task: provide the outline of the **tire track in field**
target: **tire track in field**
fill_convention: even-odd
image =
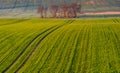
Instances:
[[[5,61],[6,58],[6,61],[10,54],[11,55],[12,54],[14,50],[18,49],[19,49],[19,45],[14,45],[16,46],[12,47],[12,51],[11,49],[10,52],[7,53],[6,51],[7,55],[0,61],[0,66],[2,62]],[[23,40],[18,42],[20,43],[18,44],[23,44],[23,41],[27,40],[30,36],[31,34],[28,36],[26,36],[28,37]],[[19,39],[20,41],[20,38]],[[18,40],[18,39],[17,38],[17,40]],[[25,43],[26,43],[26,42],[25,41]],[[14,48],[15,48],[16,49],[14,49]]]
[[[16,21],[3,24],[0,24],[0,26],[2,26],[14,24],[21,23],[29,20],[31,19],[20,19],[22,20],[18,20]]]
[[[28,49],[30,45],[42,34],[46,32],[55,27],[56,26],[53,26],[49,28],[44,31],[36,36],[31,40],[29,44],[27,44],[27,45],[21,52],[18,56],[7,68],[3,70],[3,73],[5,73],[16,61],[20,58],[18,57],[22,57],[21,56],[27,49],[27,47]]]
[[[55,60],[57,59],[58,55],[63,49],[59,48],[62,46],[63,46],[63,44],[64,42],[61,43],[61,42],[58,44],[56,45],[58,45],[57,48],[56,52],[54,54],[54,59],[52,56],[51,60],[52,60],[54,61],[47,63],[49,64],[48,67],[52,67],[52,70],[48,69],[47,72],[51,71],[52,72],[54,68],[53,69],[52,65],[57,62]],[[62,32],[62,34],[60,34],[59,40],[56,40],[56,42],[60,42],[59,41],[64,39],[67,32]],[[41,73],[44,69],[44,65],[45,67],[46,63],[45,65],[43,64],[42,63],[43,66],[40,66],[39,72],[40,71]],[[63,31],[69,30],[67,29],[70,27],[66,27],[68,28]],[[50,59],[47,60],[45,61],[47,61]],[[39,62],[41,62],[40,60]],[[64,45],[65,45],[65,44],[64,43]],[[53,53],[52,54],[53,56]],[[43,56],[42,55],[42,57],[43,57]]]
[[[26,59],[23,63],[15,72],[17,72],[23,67],[33,54],[34,52],[38,47],[43,40],[49,35],[56,30],[66,25],[70,24],[75,20],[70,20],[68,21],[63,24],[59,26],[58,26],[52,30],[47,34],[43,37],[41,39],[37,44],[36,46],[31,53]]]
[[[62,35],[66,33],[63,33],[63,30],[61,30],[59,34],[59,36],[57,32],[58,37],[55,38],[57,38],[54,42],[54,43],[51,48],[47,49],[49,50],[46,49],[46,50],[42,55],[42,56],[38,62],[37,63],[41,62],[42,59],[45,55],[46,53],[47,55],[45,59],[45,60],[42,64],[38,65],[40,64],[36,64],[39,66],[39,71],[37,72],[43,71],[41,70],[45,68],[44,67],[47,63],[47,61],[51,61],[49,60],[51,59],[53,54],[55,53],[55,48],[56,50],[55,46],[58,42],[59,41],[63,39],[61,38],[65,36]],[[31,70],[33,71],[38,68],[36,67],[38,66],[34,67],[35,68]],[[51,51],[47,54],[47,51],[50,50]],[[52,62],[48,63],[49,65],[50,63]],[[55,36],[55,35],[54,34],[54,36]],[[52,65],[53,65],[54,64],[52,64]],[[40,67],[40,65],[41,65],[41,66]],[[49,67],[49,66],[48,65],[48,67]]]
[[[51,30],[48,34],[45,35],[44,37],[42,37],[42,39],[37,43],[36,47],[33,50],[30,54],[22,64],[15,72],[18,72],[25,64],[29,59],[37,48],[38,48],[38,45],[42,42],[43,39],[46,38],[48,35],[59,28],[67,24],[72,23],[73,21],[71,21],[70,20],[59,26],[55,25],[55,26],[53,26],[45,30],[45,31],[42,32],[33,38],[33,40],[25,48],[24,50],[22,50],[22,52],[18,56],[6,69],[3,70],[3,73],[6,72],[16,61],[19,60],[19,58],[22,56],[22,54],[27,50],[29,46],[32,45],[34,42],[41,35],[48,31]],[[52,29],[52,30],[51,29]]]

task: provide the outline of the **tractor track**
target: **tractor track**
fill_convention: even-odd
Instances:
[[[15,71],[15,73],[18,72],[25,64],[30,58],[33,55],[34,52],[38,48],[38,45],[42,42],[43,39],[45,39],[47,36],[56,30],[65,25],[72,23],[74,20],[70,20],[59,26],[57,26],[57,25],[53,26],[42,32],[39,34],[37,36],[33,38],[33,40],[27,45],[24,50],[22,50],[22,52],[18,56],[6,69],[4,69],[2,73],[4,73],[8,71],[8,69],[21,57],[21,55],[28,49],[29,46],[30,46],[36,39],[39,38],[40,35],[44,34],[46,32],[48,31],[51,30],[50,32],[45,35],[45,36],[40,39],[40,41],[37,43],[36,47],[32,51],[29,56],[25,59],[25,61],[20,65],[20,67]],[[52,29],[52,30],[51,29]]]
[[[15,46],[15,49],[13,48],[8,49],[11,51],[5,53],[6,54],[5,57],[4,57],[0,60],[0,71],[1,73],[4,73],[4,72],[2,72],[6,67],[9,66],[9,64],[11,64],[12,61],[10,62],[6,60],[9,59],[11,57],[11,55],[13,55],[13,54],[17,49],[21,49],[19,47],[21,44],[26,44],[23,42],[29,38],[29,36],[19,43],[18,45]],[[4,62],[6,62],[7,61],[8,63],[7,63],[7,66],[2,69],[2,67],[1,67],[3,63],[5,65]],[[28,41],[27,42],[28,42]],[[11,50],[10,49],[11,49]],[[7,54],[6,53],[7,53]]]
[[[47,64],[46,62],[49,61],[50,58],[52,54],[52,52],[56,49],[54,48],[55,46],[54,47],[55,43],[56,45],[59,39],[60,41],[61,35],[62,33],[63,35],[63,30],[58,34],[60,34],[57,38],[57,39],[54,43],[54,45],[53,44],[52,47],[51,46],[50,51],[46,58],[44,62],[40,67],[40,70],[38,71],[39,73],[41,69],[42,71],[43,66]],[[46,48],[46,50],[42,55],[41,59],[38,61],[41,62],[41,60],[48,50]],[[32,70],[33,72],[36,68],[36,67]]]
[[[16,48],[11,50],[8,55],[1,60],[0,61],[0,65],[2,61],[3,63],[3,60],[9,57],[9,54],[10,56],[13,52],[15,50],[20,47],[18,46],[20,45],[16,45]],[[29,35],[28,37],[18,44],[23,44],[24,41],[28,39],[29,39]]]
[[[59,26],[52,30],[47,34],[43,37],[42,38],[37,44],[35,48],[34,48],[32,52],[23,63],[15,72],[18,72],[25,64],[30,58],[33,54],[35,50],[36,50],[42,41],[50,34],[56,30],[64,26],[65,25],[70,24],[75,20],[70,20],[68,21],[62,25]]]
[[[50,62],[50,66],[52,66],[54,64],[55,60],[56,59],[58,58],[56,58],[58,53],[61,52],[62,48],[60,51],[60,48],[58,48],[54,55],[55,56],[52,62]],[[64,32],[61,33],[59,40],[55,41],[58,42],[59,41],[64,39],[65,35],[66,31],[65,33],[65,29]],[[46,65],[44,61],[44,64],[42,64],[42,66],[40,66],[39,70],[41,73],[42,69],[44,69],[44,66],[43,65]],[[61,41],[59,45],[58,47],[62,46],[61,45]],[[49,61],[49,59],[47,60],[46,58],[46,61]],[[41,61],[40,59],[39,63]],[[34,67],[33,71],[35,69]],[[48,72],[50,70],[49,68]],[[63,43],[62,42],[62,44],[63,44]],[[62,39],[62,38],[63,38],[63,39]]]
[[[36,39],[42,34],[49,30],[53,28],[52,26],[51,28],[49,28],[41,33],[34,37],[30,42],[22,51],[14,61],[4,70],[3,71],[2,73],[5,73],[16,61],[20,58],[18,57],[22,57],[21,56],[27,49],[35,40]],[[54,27],[55,27],[55,26],[54,25]]]

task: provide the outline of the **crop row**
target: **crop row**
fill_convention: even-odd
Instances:
[[[47,20],[33,19],[26,21],[18,23],[3,25],[1,21],[0,32],[1,36],[0,34],[0,72],[12,73],[16,72],[23,73],[21,72],[30,73],[38,73],[36,72],[45,73],[81,73],[86,72],[84,73],[91,72],[89,73],[98,72],[103,72],[101,73],[108,72],[120,72],[120,62],[119,64],[120,56],[120,29],[120,19],[118,18],[111,18],[107,19],[90,19],[82,20],[84,19],[76,20],[55,20],[51,19]]]

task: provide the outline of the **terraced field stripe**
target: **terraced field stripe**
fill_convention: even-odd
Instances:
[[[31,53],[26,59],[23,63],[15,72],[18,72],[25,64],[34,53],[34,52],[38,47],[39,45],[43,40],[44,39],[49,35],[58,29],[66,25],[70,24],[75,20],[70,20],[61,25],[56,27],[53,29],[48,33],[40,39],[36,46]]]

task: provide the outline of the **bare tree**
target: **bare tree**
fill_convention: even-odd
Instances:
[[[50,11],[53,17],[56,17],[56,13],[57,13],[59,7],[56,5],[51,5],[50,7]]]
[[[38,13],[39,13],[41,18],[45,17],[44,16],[44,7],[42,6],[41,5],[38,9]]]
[[[77,3],[76,10],[78,13],[81,13],[81,7],[82,7],[80,3]]]
[[[77,13],[80,13],[81,11],[81,4],[79,3],[73,3],[72,2],[71,7],[73,10],[74,17],[77,17]]]
[[[63,4],[61,8],[62,10],[65,18],[66,17],[67,17],[68,6],[65,4],[64,5]]]

